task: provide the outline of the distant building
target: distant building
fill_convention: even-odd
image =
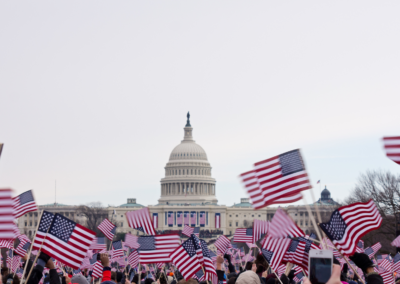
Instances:
[[[216,197],[216,181],[212,176],[212,169],[204,149],[193,140],[193,130],[188,116],[187,122],[184,128],[184,137],[180,144],[173,149],[165,168],[165,175],[161,180],[160,197],[157,204],[148,206],[151,216],[158,221],[155,225],[158,232],[182,230],[185,223],[191,226],[200,226],[202,230],[219,234],[232,235],[237,228],[251,227],[254,220],[271,220],[278,207],[268,207],[258,210],[252,208],[249,198],[241,198],[240,202],[232,206],[220,205]],[[124,232],[139,233],[128,226],[125,214],[126,212],[143,208],[144,206],[137,203],[137,198],[128,198],[126,203],[116,207],[107,207],[109,219],[118,226],[117,232]],[[293,220],[307,233],[314,230],[306,206],[291,206],[284,207]],[[329,217],[338,204],[330,196],[330,192],[325,188],[317,204],[322,217]],[[39,206],[40,210],[44,209],[56,213],[63,213],[65,216],[84,224],[85,218],[74,215],[75,206],[69,206],[60,204]],[[21,231],[33,235],[37,221],[37,212],[21,217],[18,224]],[[220,221],[220,228],[215,227],[217,216]],[[312,214],[316,216],[315,207],[311,206]]]

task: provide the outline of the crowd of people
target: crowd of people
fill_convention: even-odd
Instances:
[[[165,267],[157,269],[153,275],[149,271],[138,273],[131,269],[128,271],[112,271],[108,254],[104,253],[100,254],[100,260],[103,267],[102,277],[94,280],[91,276],[92,271],[86,269],[78,274],[72,275],[72,271],[68,273],[67,272],[59,273],[51,257],[41,251],[35,264],[27,255],[22,259],[25,270],[23,278],[28,280],[27,284],[99,284],[198,284],[211,284],[210,281],[199,281],[194,278],[185,280],[178,270],[172,271],[166,271]],[[297,284],[294,279],[295,271],[291,270],[286,274],[284,273],[279,277],[272,271],[262,254],[257,255],[254,261],[245,263],[246,264],[237,271],[231,261],[231,256],[227,254],[223,255],[218,255],[216,259],[216,272],[219,284]],[[374,265],[369,256],[363,253],[356,253],[350,258],[363,272],[367,284],[384,284],[383,279],[378,273],[374,271]],[[326,284],[363,284],[363,282],[350,272],[346,263],[342,268],[337,260],[334,260],[331,277]],[[15,274],[9,273],[8,268],[2,268],[1,284],[21,284],[21,279]],[[305,277],[301,280],[303,284],[319,284],[316,282]],[[400,279],[396,283],[400,283]]]

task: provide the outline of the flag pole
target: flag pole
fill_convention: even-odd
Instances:
[[[302,193],[304,203],[309,215],[310,215],[312,223],[320,241],[322,242],[322,238],[319,230],[318,229],[315,218],[314,217],[312,214],[310,206],[307,203],[307,201],[305,197],[304,193]],[[325,250],[325,246],[323,242],[322,245]]]
[[[35,233],[33,239],[32,244],[31,242],[31,247],[29,251],[27,259],[24,267],[23,274],[21,280],[21,282],[22,284],[25,277],[25,271],[27,267],[27,265],[30,259],[30,257],[32,250],[33,241],[35,240],[39,225],[40,225],[40,221],[42,217],[44,211],[43,209],[40,215],[38,225],[36,227]]]
[[[281,284],[283,284],[281,280],[274,270],[265,258],[264,256],[264,258],[268,264],[271,269],[271,270],[275,275],[277,279],[278,279]],[[257,247],[259,251],[261,251],[258,246],[258,245],[255,244]]]

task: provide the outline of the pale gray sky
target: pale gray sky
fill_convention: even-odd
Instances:
[[[141,204],[155,204],[159,196],[159,184],[171,151],[182,140],[187,110],[191,112],[195,139],[207,152],[217,183],[217,194],[220,204],[230,205],[247,195],[238,179],[239,174],[252,168],[253,163],[295,148],[302,148],[312,182],[319,180],[330,189],[334,198],[344,199],[360,174],[368,169],[381,169],[399,173],[400,168],[385,157],[380,140],[384,135],[400,135],[400,79],[400,1],[98,1],[4,1],[0,2],[0,139],[5,145],[0,162],[0,188],[11,187],[17,194],[33,188],[39,204],[54,202],[54,179],[58,186],[57,201],[67,204],[78,204],[94,201],[116,205],[125,203],[127,197],[136,197]]]

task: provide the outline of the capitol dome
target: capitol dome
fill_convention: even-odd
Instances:
[[[215,179],[211,177],[211,167],[208,161],[206,151],[193,140],[192,134],[193,130],[190,123],[190,114],[188,113],[187,123],[184,129],[184,139],[172,151],[170,155],[169,160],[165,168],[165,176],[161,181],[161,197],[159,200],[159,204],[175,205],[216,204],[217,200],[215,196]]]

